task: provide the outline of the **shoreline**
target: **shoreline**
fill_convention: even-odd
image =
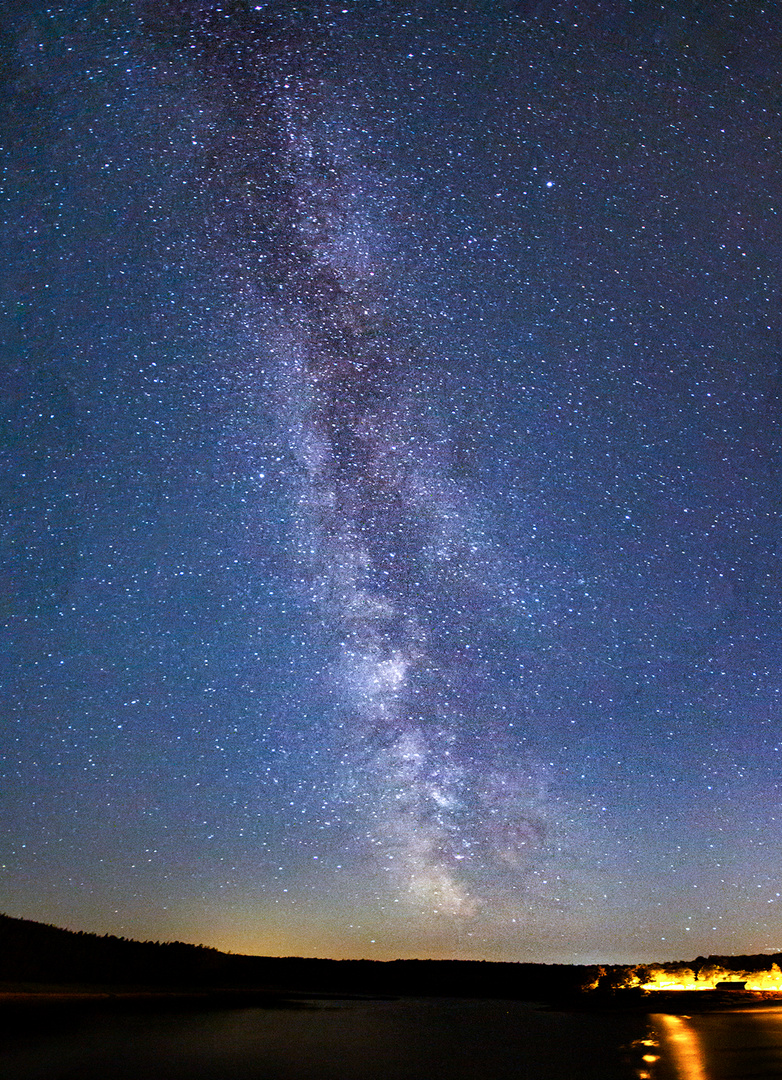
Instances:
[[[364,1002],[397,1000],[399,995],[358,994],[349,992],[292,990],[277,988],[137,988],[31,987],[0,988],[0,1018],[18,1012],[48,1011],[81,1007],[95,1007],[102,1010],[129,1007],[147,1010],[263,1008],[268,1009],[302,1010],[317,1008],[319,1004],[331,1001],[349,1001]]]
[[[315,1009],[331,1001],[380,1002],[418,996],[393,993],[384,994],[261,987],[257,988],[205,987],[159,987],[32,985],[28,983],[0,986],[0,1018],[8,1018],[16,1014],[67,1011],[79,1008],[95,1008],[101,1011],[128,1008],[146,1011],[233,1009],[250,1008],[297,1010]],[[599,1013],[667,1013],[673,1015],[693,1015],[711,1012],[733,1012],[782,1009],[782,992],[768,991],[729,992],[710,990],[684,990],[572,995],[514,999],[546,1012]],[[457,995],[466,1000],[486,1000],[486,996]],[[496,1000],[507,1000],[501,993]]]
[[[693,1015],[714,1012],[735,1012],[782,1008],[782,991],[726,991],[706,989],[702,990],[651,990],[645,991],[629,990],[610,993],[587,992],[582,995],[558,998],[548,1007],[557,1010],[580,1012],[610,1012],[667,1013],[673,1015]]]

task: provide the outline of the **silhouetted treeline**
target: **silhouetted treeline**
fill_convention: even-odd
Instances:
[[[175,982],[209,984],[219,973],[223,954],[212,948],[181,943],[140,942],[113,936],[71,931],[36,922],[0,915],[0,980],[7,982],[25,981],[66,983],[123,982],[131,983],[148,982],[153,986]]]
[[[731,970],[750,972],[768,971],[774,963],[782,967],[782,953],[779,952],[772,954],[730,955],[713,954],[707,957],[700,956],[686,964],[697,974],[701,969],[711,966],[721,967]],[[663,968],[676,968],[676,964],[661,964]]]
[[[15,983],[82,984],[186,989],[245,988],[311,992],[391,995],[538,998],[575,991],[597,977],[597,967],[471,961],[417,960],[375,961],[261,957],[226,954],[212,948],[182,943],[140,942],[113,936],[70,931],[0,914],[0,982]]]
[[[0,914],[0,982],[75,985],[103,985],[165,989],[260,989],[319,993],[510,998],[530,1000],[567,997],[597,984],[606,989],[627,984],[627,976],[641,967],[617,965],[597,966],[443,960],[414,960],[376,961],[262,957],[228,954],[209,947],[178,942],[141,942],[114,936],[71,931]],[[772,964],[782,962],[782,952],[771,955],[712,956],[654,966],[673,971],[686,966],[696,972],[711,965],[744,972],[769,970]]]

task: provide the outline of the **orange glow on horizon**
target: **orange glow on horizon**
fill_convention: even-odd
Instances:
[[[782,972],[775,962],[769,970],[757,972],[734,971],[710,965],[707,969],[702,969],[696,978],[695,974],[690,968],[684,968],[679,971],[654,970],[648,980],[637,984],[646,990],[715,990],[718,982],[745,982],[747,991],[782,991]]]

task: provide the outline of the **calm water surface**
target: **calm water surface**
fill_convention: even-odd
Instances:
[[[782,1009],[766,1009],[708,1013],[689,1017],[654,1016],[650,1018],[660,1037],[661,1053],[675,1068],[674,1076],[682,1080],[764,1080],[782,1078]]]
[[[109,1014],[87,1009],[66,1018],[3,1031],[0,1046],[0,1080],[292,1080],[580,1080],[736,1080],[740,1077],[782,1078],[782,1011],[713,1014],[688,1018],[644,1015],[546,1012],[518,1002],[406,999],[394,1001],[316,1003],[307,1009],[244,1009],[152,1015],[129,1009]]]

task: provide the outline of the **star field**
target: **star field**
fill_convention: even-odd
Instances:
[[[780,206],[778,7],[727,3],[707,12],[698,3],[419,4],[269,2],[17,7],[4,33],[2,320],[2,744],[0,909],[76,928],[286,955],[629,961],[782,948],[779,896],[782,631],[779,618]]]

